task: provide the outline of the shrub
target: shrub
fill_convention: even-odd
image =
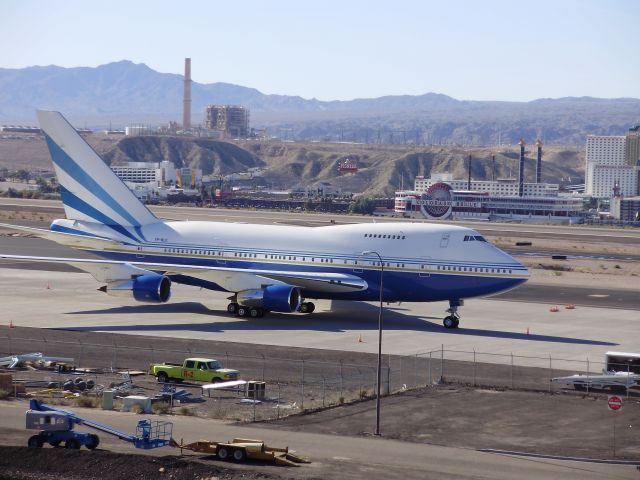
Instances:
[[[98,404],[98,399],[94,397],[84,396],[79,396],[76,400],[77,407],[95,408]]]
[[[170,412],[171,408],[170,404],[165,402],[157,402],[152,405],[152,409],[155,414],[166,414]]]

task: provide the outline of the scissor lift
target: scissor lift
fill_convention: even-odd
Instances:
[[[138,422],[135,435],[130,434],[88,419],[80,417],[69,411],[54,408],[32,398],[30,402],[30,409],[26,413],[26,428],[40,430],[38,434],[31,436],[28,441],[28,446],[32,448],[41,448],[46,442],[55,447],[64,443],[65,448],[72,449],[78,449],[83,445],[92,451],[100,444],[98,435],[85,432],[78,432],[74,430],[74,425],[84,425],[107,434],[114,436],[124,441],[132,443],[136,448],[151,449],[169,445],[173,426],[172,422],[142,420]]]

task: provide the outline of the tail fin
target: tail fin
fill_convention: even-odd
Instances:
[[[60,113],[52,111],[37,111],[39,122],[48,146],[60,186],[61,195],[67,218],[100,223],[114,227],[136,227],[160,221],[135,196],[131,191],[113,172]]]

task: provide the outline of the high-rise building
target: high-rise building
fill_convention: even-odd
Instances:
[[[206,107],[204,127],[208,129],[223,132],[225,135],[236,138],[246,138],[249,133],[249,110],[243,106],[220,105],[210,105]]]
[[[620,194],[624,196],[633,196],[638,194],[638,182],[640,171],[640,166],[630,160],[634,155],[633,151],[639,147],[640,139],[634,139],[633,131],[625,136],[608,136],[588,135],[586,143],[585,176],[585,193],[596,198],[612,198],[614,185],[618,184]]]
[[[629,166],[640,166],[640,125],[633,126],[635,127],[630,128],[628,134],[626,135],[625,150],[625,164]]]

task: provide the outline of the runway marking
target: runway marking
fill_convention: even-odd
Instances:
[[[595,298],[606,298],[610,296],[611,295],[605,294],[590,294],[587,296]]]

